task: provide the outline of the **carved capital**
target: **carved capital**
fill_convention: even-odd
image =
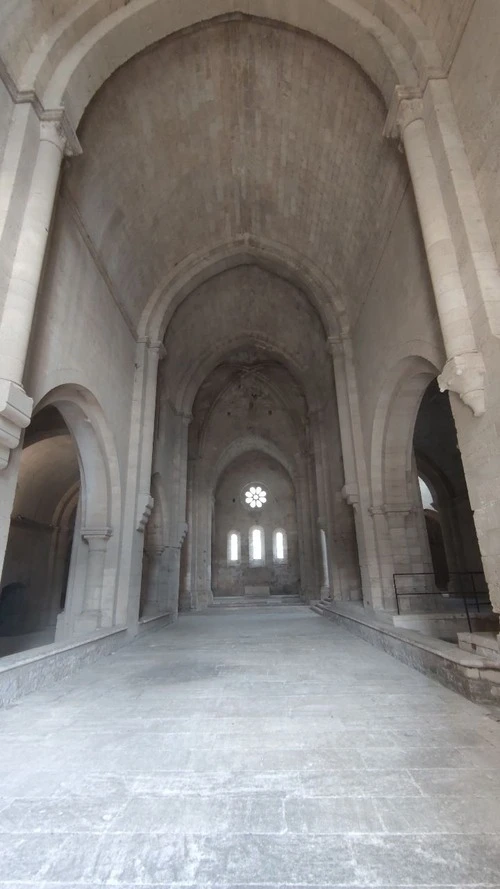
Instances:
[[[473,412],[476,417],[482,416],[485,412],[485,382],[486,370],[481,352],[470,352],[455,356],[448,361],[438,379],[439,388],[441,392],[448,390],[459,395],[461,399]]]
[[[138,502],[137,519],[136,530],[142,533],[145,531],[154,507],[154,499],[151,494],[148,492],[139,495]]]
[[[63,109],[56,109],[52,111],[42,111],[40,114],[40,142],[50,142],[58,148],[62,154],[68,157],[77,156],[82,154],[82,149],[76,133]]]
[[[389,110],[384,130],[384,136],[389,139],[396,139],[403,138],[404,132],[407,126],[416,120],[423,119],[424,113],[422,95],[420,89],[396,86]]]
[[[108,541],[112,535],[112,529],[108,527],[104,527],[100,528],[86,528],[82,529],[81,534],[82,538],[88,543],[90,549],[97,551],[103,551],[106,549]]]
[[[33,405],[32,399],[27,396],[22,387],[11,381],[3,379],[0,383],[0,470],[5,469],[8,465],[10,454],[19,444],[22,432],[30,423]]]

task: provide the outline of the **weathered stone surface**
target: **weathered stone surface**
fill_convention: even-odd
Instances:
[[[500,830],[500,727],[485,708],[470,703],[304,608],[257,609],[182,617],[176,626],[145,637],[2,712],[0,746],[3,769],[0,810],[1,886],[49,887],[154,886],[266,887],[405,886],[498,886],[498,845]]]

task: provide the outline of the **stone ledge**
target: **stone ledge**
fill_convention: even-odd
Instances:
[[[139,621],[137,635],[141,635],[147,632],[158,630],[170,625],[174,623],[174,618],[173,614],[169,612],[166,612],[161,614],[143,617]]]
[[[333,603],[318,602],[311,606],[314,611],[328,619],[337,621],[346,629],[360,636],[366,641],[390,654],[404,663],[436,679],[447,687],[478,703],[500,706],[500,664],[498,659],[489,659],[462,651],[456,645],[426,636],[420,633],[396,628],[387,624],[373,612],[366,611],[361,605],[350,603]]]
[[[128,633],[126,628],[114,628],[114,629],[97,633],[84,639],[62,644],[55,643],[4,657],[0,661],[0,707],[6,706],[20,697],[47,686],[50,682],[65,678],[71,675],[87,663],[92,663],[100,657],[112,653],[128,641]]]

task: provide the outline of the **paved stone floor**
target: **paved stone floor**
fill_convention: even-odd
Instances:
[[[1,786],[0,888],[28,887],[243,887],[500,887],[500,726],[486,708],[475,706],[302,607],[228,611],[182,618],[178,625],[140,640],[48,690],[31,695],[0,715]]]

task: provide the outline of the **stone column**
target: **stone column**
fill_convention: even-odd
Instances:
[[[43,266],[62,160],[68,144],[66,134],[60,121],[43,121],[40,125],[40,142],[32,179],[7,290],[0,325],[0,469],[6,468],[11,450],[18,446],[22,430],[29,424],[32,410],[32,400],[23,390],[23,378],[37,295]]]
[[[312,535],[312,531],[314,527],[314,519],[312,515],[312,483],[310,467],[310,456],[308,452],[297,453],[297,463],[298,469],[293,478],[295,491],[298,540],[297,539],[300,576],[300,591],[304,600],[308,601],[318,598],[316,578],[316,569],[314,553],[314,541]]]
[[[470,318],[466,295],[463,288],[457,256],[424,119],[424,105],[421,97],[409,95],[399,88],[396,92],[386,127],[386,136],[399,134],[403,142],[415,195],[447,358],[447,362],[438,382],[442,391],[449,390],[458,394],[464,403],[470,407],[476,416],[481,416],[485,410],[485,367],[482,355],[478,350]]]
[[[88,543],[87,566],[85,588],[82,614],[78,618],[76,622],[76,629],[80,632],[92,632],[102,627],[102,592],[106,555],[108,542],[112,532],[108,527],[100,529],[82,529],[82,538]]]
[[[323,599],[328,598],[333,591],[339,585],[335,583],[335,572],[336,566],[333,559],[331,560],[333,571],[330,572],[329,552],[325,542],[325,551],[327,559],[327,570],[325,574],[323,563],[324,554],[321,536],[321,530],[331,542],[333,538],[333,529],[331,495],[332,484],[329,469],[327,418],[327,408],[323,407],[309,412],[309,426],[312,449],[311,459],[315,465],[310,467],[314,472],[314,479],[311,483],[316,485],[316,502],[317,508],[316,515],[311,517],[311,532],[314,543],[314,548],[317,589],[316,599],[318,596]]]
[[[187,459],[187,505],[186,509],[187,523],[186,528],[187,534],[186,545],[187,549],[186,556],[186,568],[185,575],[181,580],[181,586],[179,598],[179,611],[184,612],[192,610],[195,604],[193,600],[193,594],[195,579],[196,525],[194,518],[194,505],[196,497],[197,485],[197,470],[198,458],[192,456]]]
[[[183,523],[180,527],[176,541],[169,545],[167,545],[164,559],[165,563],[165,577],[164,581],[165,589],[165,610],[171,614],[175,620],[179,611],[180,570],[181,554],[182,548],[187,531],[187,524]]]
[[[151,484],[158,370],[159,361],[165,353],[161,342],[151,342],[145,337],[137,343],[136,356],[136,369],[132,404],[123,530],[122,535],[122,558],[120,568],[119,584],[120,592],[117,613],[117,623],[132,629],[138,625],[144,544],[144,535],[154,504],[151,494]]]
[[[149,561],[146,596],[143,609],[143,617],[151,617],[163,613],[167,610],[165,606],[162,588],[162,580],[163,558],[166,548],[163,544],[154,544],[147,547],[147,553]]]
[[[364,605],[382,610],[385,605],[382,591],[376,544],[372,519],[369,509],[370,497],[357,388],[357,384],[351,339],[347,336],[329,338],[328,343],[332,355],[338,408],[345,480],[345,485],[342,493],[346,502],[354,508],[354,514]]]

